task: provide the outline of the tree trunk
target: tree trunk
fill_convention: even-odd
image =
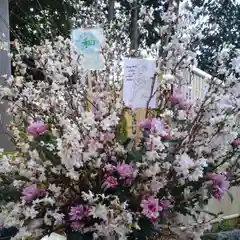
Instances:
[[[113,21],[114,15],[114,0],[108,0],[108,20],[109,22]]]
[[[135,1],[131,14],[131,50],[135,50],[135,52],[138,48],[139,33],[138,28],[138,22],[137,24],[138,18],[138,13],[139,9],[138,5],[138,1]]]

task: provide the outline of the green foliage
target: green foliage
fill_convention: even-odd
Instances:
[[[67,1],[61,0],[20,0],[16,1],[10,1],[10,13],[11,35],[11,40],[18,38],[21,42],[32,45],[33,44],[37,44],[41,41],[46,38],[53,38],[60,34],[63,36],[68,36],[71,28],[70,16],[72,16],[75,11]]]
[[[92,234],[82,234],[78,232],[70,232],[72,233],[68,233],[67,236],[67,240],[92,240],[93,238]]]
[[[228,196],[230,199],[230,200],[232,204],[234,199],[232,194],[228,191],[227,192]]]
[[[235,229],[236,226],[230,222],[226,221],[222,222],[222,223],[218,225],[217,232],[221,232],[228,231]]]
[[[213,232],[219,232],[230,231],[234,229],[239,229],[240,225],[239,224],[239,218],[233,218],[235,219],[225,220],[224,220],[219,223],[217,223],[213,224]]]
[[[147,218],[144,217],[139,220],[139,225],[140,229],[138,230],[134,230],[129,239],[132,240],[136,239],[141,240],[147,240],[149,235],[150,237],[154,229],[153,226]]]
[[[20,0],[16,1],[10,1],[10,12],[11,34],[11,40],[17,38],[22,42],[32,45],[37,43],[46,38],[53,38],[60,34],[63,36],[69,36],[71,25],[70,17],[75,15],[76,11],[68,1],[60,0]],[[208,19],[203,30],[204,38],[200,41],[199,50],[201,54],[199,57],[199,68],[213,75],[217,66],[213,65],[213,63],[216,58],[216,53],[223,48],[224,44],[231,44],[235,47],[233,50],[240,47],[240,26],[239,22],[240,18],[240,5],[236,4],[236,0],[218,0],[214,1],[192,0],[192,11],[195,6],[201,7],[204,6],[205,10],[205,14]],[[157,10],[154,14],[154,19],[152,23],[145,26],[148,30],[148,35],[147,44],[150,45],[157,42],[159,39],[159,35],[156,30],[162,23],[161,15]],[[148,6],[161,7],[165,10],[169,7],[166,1],[160,0],[150,0],[143,3]],[[125,0],[121,2],[129,11],[131,7],[130,4]],[[85,0],[86,4],[91,4],[94,0]]]
[[[1,183],[0,190],[0,202],[3,203],[17,200],[18,199],[19,199],[21,194],[20,193],[12,184],[8,185],[2,185]]]
[[[219,234],[224,235],[221,233],[232,231],[236,229],[239,229],[239,218],[233,218],[235,219],[225,220],[221,221],[223,222],[218,223],[214,223],[213,226],[212,230],[210,233],[208,232],[204,234],[201,239],[204,240],[215,240],[220,239]],[[223,239],[228,239],[231,237],[226,235],[220,238]]]
[[[213,63],[217,56],[216,53],[223,48],[225,44],[229,45],[230,44],[234,46],[233,51],[240,47],[240,34],[239,36],[240,26],[239,22],[240,18],[240,5],[236,4],[236,0],[216,0],[214,1],[192,0],[193,7],[198,6],[200,7],[204,6],[205,10],[205,14],[207,19],[203,33],[204,37],[201,41],[199,48],[201,54],[199,57],[199,68],[211,74],[216,74],[215,70],[217,66],[213,65]],[[231,59],[231,57],[228,58]]]
[[[117,127],[116,132],[116,138],[119,143],[124,144],[127,140],[128,136],[127,129],[127,121],[125,117],[126,116],[122,116],[122,118],[120,122]]]
[[[132,162],[136,163],[138,162],[142,162],[142,155],[143,157],[146,151],[143,147],[141,150],[137,150],[134,146],[131,150],[131,151],[128,152],[127,158],[127,162],[130,162],[128,163]]]
[[[14,180],[12,176],[8,175],[10,176],[6,176],[8,177],[1,176],[4,181],[4,183],[1,183],[0,186],[0,202],[2,203],[17,200],[15,199],[19,199],[20,195],[19,189],[18,191],[12,184],[13,180]],[[3,152],[0,156],[0,162],[4,156],[7,156],[13,160],[20,156],[18,155],[14,152]]]
[[[55,150],[56,149],[49,149],[47,146],[49,145],[44,145],[38,144],[41,142],[55,146],[57,145],[56,138],[55,136],[48,134],[43,134],[45,135],[38,136],[32,144],[38,151],[39,154],[44,161],[48,160],[55,164],[59,164],[60,163],[59,158]]]
[[[4,156],[10,157],[13,161],[18,157],[20,157],[20,154],[15,152],[3,152],[0,156],[0,161],[3,157]]]

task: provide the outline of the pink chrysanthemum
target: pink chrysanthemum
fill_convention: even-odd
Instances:
[[[212,181],[213,185],[213,195],[217,200],[221,200],[226,192],[227,192],[230,184],[225,175],[221,174],[212,173],[209,177]]]
[[[71,221],[75,221],[82,220],[85,215],[84,207],[81,205],[79,205],[75,207],[71,207],[69,214],[70,218]]]
[[[106,189],[110,188],[113,189],[117,187],[118,183],[117,179],[116,178],[112,176],[108,176],[104,183],[103,182],[103,187]]]
[[[22,199],[26,201],[31,201],[37,198],[37,197],[44,196],[45,192],[44,190],[39,190],[36,184],[32,184],[34,185],[31,185],[23,189],[22,194]]]
[[[150,219],[156,219],[159,215],[159,211],[162,211],[163,209],[159,204],[159,200],[151,196],[151,197],[148,198],[141,201],[142,213],[144,215]]]
[[[122,164],[118,165],[116,169],[119,174],[121,179],[125,179],[128,178],[132,179],[133,177],[134,170],[132,166],[129,164]]]

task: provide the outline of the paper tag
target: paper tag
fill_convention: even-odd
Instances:
[[[82,63],[85,68],[89,70],[100,70],[104,69],[104,58],[101,53],[101,50],[104,44],[105,39],[104,37],[104,33],[102,28],[91,28],[87,29],[77,28],[79,29],[74,29],[72,32],[72,40],[75,46],[77,51],[83,56],[83,60]]]
[[[138,59],[124,59],[124,79],[123,94],[123,98],[125,105],[133,109],[142,108],[146,108],[149,100],[151,98],[151,100],[148,107],[151,108],[156,108],[156,94],[151,97],[151,89],[154,94],[157,88],[157,82],[156,80],[152,90],[152,86],[154,76],[156,69],[156,60]]]
[[[60,235],[56,233],[51,233],[49,237],[48,235],[43,237],[41,240],[66,240],[68,239],[64,236]]]

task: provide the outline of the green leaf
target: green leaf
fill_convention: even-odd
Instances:
[[[151,235],[154,230],[153,226],[149,219],[144,217],[142,218],[140,218],[138,223],[140,227],[140,230],[136,229],[133,229],[133,234],[132,232],[133,238],[131,239],[145,240],[150,238],[147,238]]]
[[[14,201],[20,198],[21,194],[19,190],[17,189],[12,185],[4,185],[2,184],[0,188],[0,202],[5,202]]]
[[[231,202],[232,204],[234,199],[232,194],[228,191],[227,192],[227,193]]]
[[[121,143],[122,144],[126,141],[128,137],[127,128],[127,121],[125,117],[123,115],[122,118],[120,122],[117,127],[116,132],[116,137],[117,141]]]
[[[3,152],[0,156],[0,160],[1,160],[3,156],[7,156],[11,158],[13,160],[17,159],[15,158],[22,156],[18,153],[16,152]]]
[[[206,206],[208,203],[208,199],[206,199],[200,198],[199,203],[200,208],[203,209],[205,205]]]
[[[70,232],[72,233],[68,233],[67,236],[67,240],[92,240],[93,238],[92,233],[87,234],[83,234],[78,232]]]
[[[131,150],[133,151],[129,151],[127,154],[127,161],[130,162],[136,162],[134,163],[138,162],[142,162],[142,157],[144,154],[143,152],[135,150]]]

